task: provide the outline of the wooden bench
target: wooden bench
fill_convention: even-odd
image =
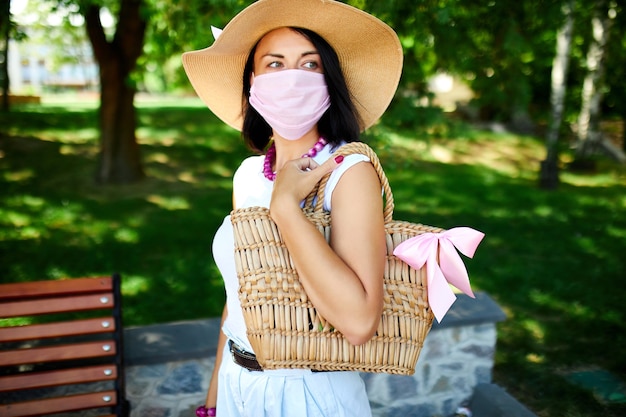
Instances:
[[[0,284],[0,319],[22,318],[27,324],[13,326],[10,320],[2,320],[0,330],[0,417],[37,416],[73,411],[94,410],[105,416],[128,416],[130,407],[125,398],[125,386],[123,352],[123,335],[120,286],[120,276],[115,274],[109,277],[85,278],[19,283]]]

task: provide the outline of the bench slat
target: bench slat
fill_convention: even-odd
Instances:
[[[115,365],[101,365],[61,370],[24,373],[14,375],[0,376],[0,392],[6,392],[27,389],[50,387],[71,384],[112,380],[117,379],[117,369]]]
[[[0,327],[0,343],[7,342],[70,336],[89,334],[94,334],[112,332],[116,330],[114,317],[103,317],[92,319],[78,320],[70,322],[62,322],[9,327]]]
[[[4,318],[19,317],[35,315],[70,312],[94,310],[113,307],[113,295],[110,293],[103,293],[99,294],[70,297],[51,298],[36,300],[5,302],[7,303],[0,304],[0,317]]]
[[[78,278],[21,283],[0,284],[0,318],[32,318],[37,323],[4,327],[0,327],[0,398],[10,393],[9,404],[0,404],[0,417],[19,417],[38,416],[93,409],[105,409],[100,417],[129,417],[130,405],[125,396],[121,295],[121,278],[118,273],[108,277]],[[97,314],[62,314],[63,313],[93,312]]]
[[[0,364],[7,366],[26,364],[33,364],[45,362],[52,362],[76,359],[81,359],[98,357],[116,355],[116,346],[114,340],[105,340],[103,341],[63,345],[57,346],[34,348],[0,351]]]
[[[0,292],[0,300],[6,300],[14,298],[24,298],[55,295],[72,294],[85,293],[101,291],[111,291],[113,287],[112,278],[108,276],[106,277],[69,279],[65,280],[53,280],[33,282],[13,283],[2,284],[2,292]]]
[[[10,405],[0,405],[0,416],[7,417],[24,417],[37,416],[68,411],[77,411],[92,408],[105,407],[109,407],[117,404],[117,399],[115,391],[102,391],[104,392],[77,395],[46,399],[39,399],[34,401],[17,403]],[[110,401],[104,401],[107,396]]]

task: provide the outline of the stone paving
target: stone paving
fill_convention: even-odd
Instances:
[[[126,372],[126,385],[127,398],[131,403],[131,417],[195,417],[195,408],[203,404],[214,365],[214,356],[206,359],[198,359],[157,364],[128,366]]]

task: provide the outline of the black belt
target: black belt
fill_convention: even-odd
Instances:
[[[239,347],[236,343],[231,340],[228,340],[229,349],[232,355],[233,361],[240,366],[250,371],[263,371],[263,369],[257,360],[255,354],[246,351]],[[311,372],[325,372],[327,371],[316,370],[312,369]]]
[[[262,367],[256,359],[255,355],[242,349],[230,339],[228,342],[229,349],[232,355],[234,362],[244,368],[250,371],[263,371]]]

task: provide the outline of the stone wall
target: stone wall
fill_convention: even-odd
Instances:
[[[478,385],[489,386],[496,347],[496,323],[505,319],[505,315],[493,300],[484,293],[478,293],[475,300],[461,294],[442,322],[435,324],[426,339],[413,376],[362,373],[362,377],[365,382],[372,407],[373,417],[450,417],[459,406],[469,401]],[[127,376],[128,392],[134,409],[133,416],[149,415],[157,408],[176,410],[185,409],[184,414],[179,411],[168,415],[192,416],[193,412],[192,404],[198,405],[204,398],[212,369],[220,323],[219,318],[205,320],[173,323],[125,329],[125,349],[126,363],[131,369]],[[151,375],[157,373],[157,382],[145,383],[145,372]],[[182,366],[185,372],[177,372]],[[195,382],[189,385],[190,378]],[[166,391],[160,389],[168,387]]]
[[[496,322],[504,319],[504,312],[485,294],[478,294],[476,301],[464,296],[460,296],[453,308],[439,325],[435,325],[427,337],[416,367],[415,375],[405,376],[381,374],[362,374],[368,391],[374,417],[428,417],[453,415],[457,408],[470,400],[475,388],[479,384],[490,383],[497,338]]]

